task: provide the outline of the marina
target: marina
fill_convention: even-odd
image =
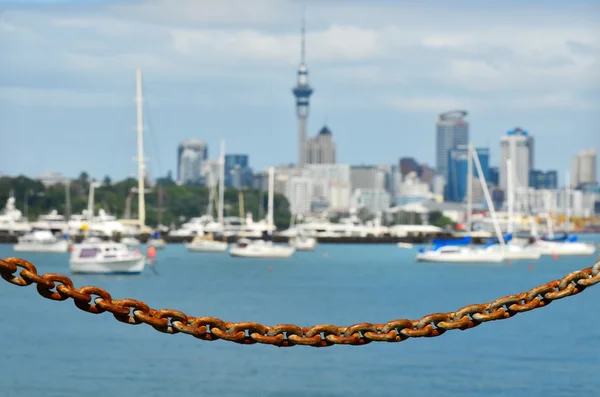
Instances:
[[[466,386],[473,394],[531,396],[530,389],[521,385],[536,381],[536,393],[567,397],[570,391],[556,392],[576,374],[591,380],[578,385],[581,392],[592,396],[597,386],[594,375],[600,323],[595,313],[600,294],[596,286],[568,300],[500,322],[492,322],[464,332],[453,331],[436,338],[409,339],[398,344],[384,343],[355,348],[340,346],[319,350],[298,346],[287,350],[262,345],[240,346],[224,341],[205,342],[183,334],[168,336],[149,327],[122,325],[109,314],[95,315],[73,313],[77,308],[65,302],[41,301],[35,290],[22,289],[4,283],[0,285],[0,309],[10,321],[5,323],[0,347],[11,364],[0,381],[2,390],[18,388],[22,396],[35,396],[42,387],[47,395],[73,396],[97,389],[91,379],[103,378],[103,394],[112,396],[145,393],[151,395],[165,387],[162,379],[169,378],[168,393],[186,395],[190,389],[203,388],[208,393],[234,397],[250,390],[268,395],[272,390],[286,394],[298,394],[297,376],[313,378],[300,393],[322,393],[333,395],[362,396],[367,388],[376,395],[386,394],[390,387],[402,387],[408,394],[436,394],[440,387],[432,378],[444,383],[444,396],[462,396]],[[73,275],[77,285],[97,285],[110,291],[114,299],[142,298],[156,307],[173,307],[195,316],[212,315],[232,321],[257,320],[268,324],[296,323],[308,326],[320,323],[351,324],[361,321],[377,323],[400,317],[417,318],[425,313],[452,311],[467,304],[490,301],[508,293],[516,293],[591,265],[596,257],[553,258],[547,255],[538,261],[495,264],[420,264],[413,259],[417,250],[399,249],[393,245],[355,245],[319,244],[313,252],[298,253],[284,260],[254,259],[240,267],[240,259],[227,255],[205,256],[187,251],[183,245],[176,243],[156,253],[157,275],[146,268],[139,276]],[[49,256],[33,252],[20,255],[36,265],[40,273],[68,273],[68,253]],[[28,357],[50,356],[65,349],[79,352],[68,360],[59,360],[50,367]],[[263,364],[232,383],[229,372],[244,374],[258,353]],[[360,366],[336,366],[340,357],[356,363],[370,361],[367,377]],[[483,368],[491,374],[484,384],[472,384],[472,373]],[[210,361],[183,359],[191,351],[200,349]],[[0,245],[0,258],[13,255],[8,245]],[[64,374],[79,373],[65,390]],[[581,237],[586,242],[600,242],[600,234]],[[32,314],[43,327],[32,327],[30,318],[22,313]],[[413,363],[410,367],[398,362],[398,355]],[[572,327],[581,322],[584,315],[586,327]],[[86,363],[101,363],[88,370]],[[306,296],[318,304],[307,304]],[[556,368],[549,379],[548,368]],[[574,353],[579,360],[568,360]]]

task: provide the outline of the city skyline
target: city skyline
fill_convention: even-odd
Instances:
[[[135,138],[134,67],[139,65],[144,73],[144,90],[150,117],[146,142],[147,169],[153,177],[164,176],[169,169],[176,176],[176,146],[185,139],[202,139],[213,149],[224,138],[230,153],[248,153],[253,169],[295,162],[298,152],[295,110],[288,91],[298,64],[299,24],[303,8],[288,2],[263,2],[259,13],[251,13],[243,5],[231,8],[232,1],[204,14],[198,12],[204,3],[179,2],[185,12],[169,9],[159,16],[160,1],[142,1],[137,7],[118,1],[96,1],[85,6],[66,3],[54,6],[4,4],[4,12],[0,17],[0,42],[7,57],[0,80],[0,117],[3,121],[3,141],[10,135],[10,150],[0,163],[0,173],[34,175],[56,171],[73,177],[82,170],[98,178],[108,174],[116,180],[135,173]],[[600,36],[591,16],[599,7],[586,1],[544,6],[510,4],[523,18],[504,30],[503,11],[465,1],[459,14],[437,1],[427,5],[407,1],[397,8],[378,1],[341,7],[307,1],[307,46],[311,55],[311,83],[319,92],[312,100],[307,136],[315,136],[325,123],[336,133],[337,162],[352,164],[397,164],[400,157],[413,157],[431,166],[435,165],[435,119],[438,114],[455,108],[467,110],[471,139],[475,147],[489,147],[491,154],[490,165],[499,166],[501,136],[518,125],[536,138],[536,169],[557,169],[561,183],[573,157],[583,149],[599,146],[597,69]],[[471,28],[482,33],[465,36],[465,29],[452,29],[476,15]],[[545,17],[533,26],[523,22],[537,12]],[[149,35],[157,42],[153,49],[141,42]],[[35,163],[21,154],[33,150],[37,154]],[[224,38],[229,34],[242,44],[229,44]],[[174,54],[172,61],[159,60],[167,54]],[[159,17],[163,18],[154,31],[150,29]],[[385,55],[391,51],[400,51],[397,56]],[[431,70],[434,62],[441,70]]]

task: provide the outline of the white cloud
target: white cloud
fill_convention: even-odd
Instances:
[[[394,96],[392,86],[401,84],[409,86],[426,98],[438,98],[434,101],[418,99],[396,103],[400,108],[426,108],[437,101],[441,107],[448,102],[447,93],[457,89],[464,98],[474,95],[532,95],[549,98],[568,93],[572,99],[564,103],[573,104],[580,91],[600,88],[600,72],[596,66],[600,57],[600,28],[572,20],[557,24],[560,18],[544,14],[544,24],[526,24],[524,18],[506,24],[506,15],[495,15],[493,11],[483,15],[481,10],[455,12],[410,2],[400,7],[369,4],[341,6],[330,3],[314,3],[309,9],[308,51],[308,62],[311,76],[320,75],[335,84],[354,84],[381,90],[379,96]],[[1,26],[11,26],[11,47],[6,51],[7,63],[17,70],[65,70],[88,75],[124,75],[139,66],[148,74],[165,80],[244,79],[256,82],[247,86],[250,91],[267,80],[279,85],[283,73],[292,74],[299,59],[299,5],[291,1],[267,0],[226,0],[216,3],[209,0],[146,0],[139,4],[117,3],[106,5],[100,13],[35,14],[22,11]]]

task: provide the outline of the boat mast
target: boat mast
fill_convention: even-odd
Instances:
[[[498,238],[502,247],[505,245],[505,241],[503,237],[491,198],[487,185],[477,153],[471,148],[471,144],[469,142],[469,146],[473,155],[473,160],[475,163],[481,185],[482,185],[485,198],[492,217],[493,224]]]
[[[71,210],[70,189],[70,185],[71,181],[67,178],[65,181],[65,190],[66,200],[65,207],[66,205],[65,212],[65,218],[67,222],[70,220]]]
[[[569,228],[570,220],[571,199],[570,194],[570,176],[569,171],[566,171],[565,174],[565,224],[564,228],[565,232],[565,235],[568,235],[570,227]]]
[[[225,141],[221,139],[219,164],[220,168],[219,185],[219,206],[218,221],[222,231],[224,232],[224,222],[223,218],[224,204],[224,187],[225,167],[225,163],[224,159],[225,153]]]
[[[467,182],[467,231],[469,236],[471,235],[472,223],[472,183],[473,167],[472,163],[473,159],[473,155],[471,145],[469,141],[468,148],[468,159]]]
[[[273,201],[274,179],[274,167],[269,167],[269,173],[268,196],[268,209],[267,222],[269,229],[269,234],[272,235],[272,230],[271,228],[273,224]]]
[[[138,214],[140,233],[145,225],[145,207],[144,170],[143,143],[143,118],[142,95],[142,73],[140,68],[136,68],[136,87],[137,119],[137,148],[138,178]]]
[[[507,233],[513,233],[513,215],[514,207],[513,174],[513,170],[511,161],[511,157],[506,160],[507,174],[507,184],[508,218]]]

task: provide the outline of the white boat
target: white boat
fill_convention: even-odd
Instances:
[[[12,234],[23,234],[31,231],[32,227],[27,220],[22,214],[20,210],[16,209],[15,200],[12,190],[4,209],[0,213],[0,232]]]
[[[402,248],[408,249],[412,249],[413,248],[413,244],[409,243],[399,242],[397,243],[397,247]]]
[[[199,236],[197,236],[189,243],[184,244],[188,251],[199,252],[225,252],[228,247],[228,243],[224,241],[219,241],[214,239],[214,235],[211,233]]]
[[[57,237],[48,230],[37,230],[26,234],[18,239],[18,243],[13,247],[15,252],[54,252],[58,253],[63,252],[67,252],[69,247],[69,243],[67,239]]]
[[[484,188],[483,191],[494,225],[500,244],[499,249],[482,248],[478,248],[471,246],[471,237],[469,234],[461,239],[448,241],[433,239],[433,248],[427,249],[420,249],[416,256],[416,261],[433,262],[460,263],[495,263],[503,261],[505,256],[505,244],[499,227],[494,208],[483,174],[478,156],[469,141],[468,146],[468,169],[467,173],[468,177],[467,198],[467,233],[471,234],[472,224],[472,165],[475,164],[481,184]]]
[[[70,272],[77,274],[138,274],[142,272],[145,266],[146,258],[138,251],[130,251],[125,244],[112,242],[84,242],[82,243],[73,245],[73,249],[69,261]]]
[[[243,238],[238,240],[235,245],[231,247],[229,252],[231,256],[236,257],[263,258],[286,258],[291,256],[296,251],[296,247],[273,244],[272,241],[258,240],[251,240]]]
[[[592,243],[586,243],[575,241],[552,241],[538,240],[531,245],[540,251],[542,255],[575,256],[592,256],[596,251],[596,246]]]
[[[313,251],[316,247],[317,243],[316,239],[312,237],[300,236],[293,237],[289,241],[289,245],[293,247],[299,251]]]
[[[296,250],[294,246],[273,244],[270,233],[265,233],[262,240],[250,240],[246,238],[242,238],[231,248],[229,252],[232,257],[268,258],[286,258],[292,256]],[[274,181],[274,168],[269,166],[269,180],[268,203],[268,212],[267,219],[268,225],[273,225],[273,203]]]
[[[416,256],[416,260],[422,262],[433,262],[456,263],[493,263],[502,262],[504,259],[504,253],[501,251],[493,251],[469,246],[447,245],[436,249],[426,250],[421,250]]]
[[[514,244],[509,243],[504,245],[496,244],[486,247],[486,250],[493,252],[502,252],[504,255],[504,259],[509,260],[536,260],[541,257],[542,253],[537,247],[531,245],[527,246],[522,246]]]
[[[514,241],[513,237],[514,223],[514,201],[515,197],[514,192],[514,184],[516,184],[516,177],[514,174],[514,169],[511,158],[506,159],[507,177],[507,189],[508,215],[507,228],[508,232],[507,236],[502,237],[500,225],[495,218],[497,227],[496,232],[500,244],[492,244],[486,247],[488,250],[496,252],[500,251],[504,253],[504,258],[508,260],[536,260],[540,258],[541,254],[540,250],[536,247],[525,243],[521,240]],[[482,184],[488,195],[487,184]],[[515,155],[511,147],[511,157]],[[493,206],[492,202],[487,204]]]

